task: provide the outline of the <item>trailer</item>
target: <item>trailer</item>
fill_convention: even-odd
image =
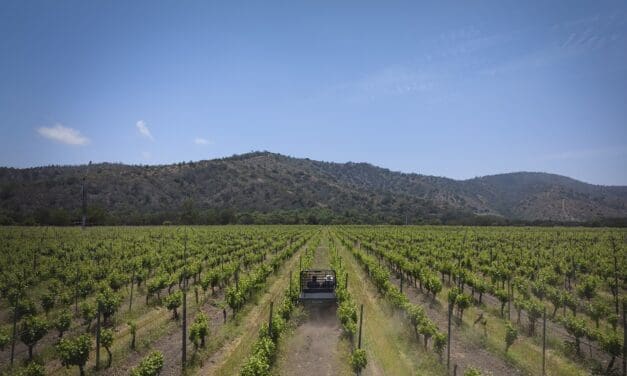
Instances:
[[[302,302],[310,301],[315,302],[336,302],[336,295],[335,291],[337,282],[336,279],[336,274],[334,270],[303,270],[300,274],[300,291],[299,300]]]

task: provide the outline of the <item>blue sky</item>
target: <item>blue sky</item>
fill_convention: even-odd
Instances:
[[[156,164],[215,158],[258,149],[328,161],[364,161],[391,169],[463,179],[490,174],[523,170],[554,172],[597,184],[627,184],[627,1],[487,1],[381,2],[355,1],[212,2],[40,1],[0,1],[0,165],[17,167],[109,161],[139,164]]]

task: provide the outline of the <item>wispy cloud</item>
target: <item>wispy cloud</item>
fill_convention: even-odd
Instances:
[[[361,78],[356,80],[340,83],[326,88],[315,95],[318,98],[327,98],[329,97],[338,98],[352,102],[370,101],[385,97],[390,97],[425,93],[433,89],[435,82],[435,78],[432,73],[414,69],[407,65],[399,65],[389,66],[383,69],[369,73]]]
[[[204,138],[198,137],[194,139],[194,143],[197,145],[209,145],[213,142]]]
[[[627,155],[627,146],[609,146],[607,147],[564,151],[545,155],[539,157],[536,159],[545,161],[550,160],[569,160],[588,159],[604,157],[615,157],[623,155]]]
[[[141,135],[151,140],[155,140],[154,139],[144,120],[141,120],[137,121],[136,126]]]
[[[79,131],[68,127],[66,127],[61,124],[56,124],[51,127],[41,127],[37,129],[38,134],[48,139],[58,142],[70,145],[84,145],[88,144],[90,140],[86,137],[82,135]]]
[[[627,14],[617,15],[602,15],[598,14],[591,17],[559,23],[549,27],[531,27],[512,34],[512,42],[523,46],[530,36],[536,36],[535,42],[502,61],[493,63],[478,73],[483,74],[494,75],[504,73],[513,73],[524,70],[530,70],[547,67],[581,58],[586,55],[595,55],[602,49],[615,48],[620,48],[627,34]],[[539,34],[543,38],[537,38]]]

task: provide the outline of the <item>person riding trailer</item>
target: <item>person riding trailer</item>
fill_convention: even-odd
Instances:
[[[322,287],[326,289],[332,289],[336,286],[335,285],[334,279],[332,275],[327,274],[323,283],[322,282]]]
[[[311,280],[309,282],[308,280],[307,287],[310,289],[316,289],[320,287],[319,283],[317,281],[317,276],[315,275],[313,275]]]

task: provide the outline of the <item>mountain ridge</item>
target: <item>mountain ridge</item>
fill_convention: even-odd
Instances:
[[[475,216],[528,221],[585,222],[608,218],[627,218],[627,186],[610,186],[589,184],[566,176],[541,172],[517,172],[489,175],[460,180],[443,177],[395,171],[363,162],[325,162],[267,152],[252,152],[223,158],[161,165],[131,165],[104,162],[91,165],[87,174],[87,199],[92,209],[96,208],[106,216],[117,218],[113,223],[126,223],[121,219],[140,215],[140,219],[128,223],[154,223],[164,220],[178,222],[191,210],[191,221],[209,211],[220,212],[231,211],[229,222],[254,222],[278,212],[291,213],[289,222],[303,222],[303,216],[323,216],[325,220],[347,223],[446,223],[447,219]],[[65,211],[68,218],[75,219],[80,208],[80,182],[88,169],[87,165],[30,167],[25,169],[0,167],[0,219],[6,223],[43,222],[52,214],[43,211]]]

